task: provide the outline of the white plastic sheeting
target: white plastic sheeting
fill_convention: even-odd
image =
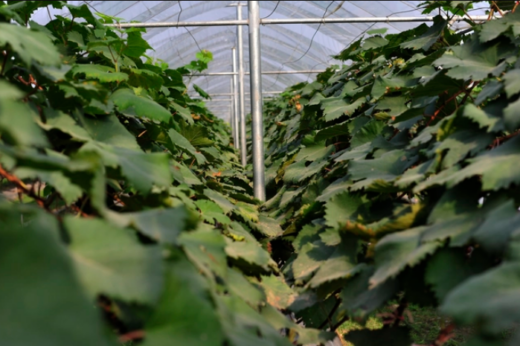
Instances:
[[[346,24],[300,24],[266,25],[261,27],[262,71],[324,69],[332,64],[342,64],[330,56],[338,53],[368,29],[387,28],[387,33],[395,33],[415,27],[421,23],[350,23]],[[208,72],[232,72],[232,48],[236,46],[236,27],[228,26],[220,27],[160,28],[148,29],[144,36],[154,49],[146,54],[166,61],[172,68],[183,66],[195,58],[195,54],[202,48],[213,52],[214,60],[209,66]],[[121,22],[137,21],[146,22],[207,21],[236,19],[236,7],[228,6],[237,3],[230,1],[68,1],[75,5],[87,4],[94,11],[121,18]],[[308,18],[325,17],[329,18],[421,16],[421,10],[416,8],[421,1],[260,1],[260,17],[279,18]],[[230,93],[230,80],[233,76],[200,76],[185,81],[192,95],[197,95],[193,88],[195,83],[209,93]],[[313,78],[313,74],[288,74],[284,75],[262,75],[264,91],[284,90],[288,86]],[[229,96],[222,96],[207,102],[208,107],[217,115],[228,120],[232,103]],[[244,33],[244,70],[249,71],[249,51],[247,26],[242,28]],[[41,9],[32,18],[42,25],[49,21],[49,10]],[[70,16],[66,8],[62,10],[50,9],[50,15]],[[249,76],[245,76],[245,91],[249,90]],[[243,18],[247,18],[247,5],[242,10]],[[249,98],[246,94],[246,106],[249,102]]]

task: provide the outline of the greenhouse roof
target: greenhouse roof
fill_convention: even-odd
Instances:
[[[370,29],[387,28],[387,33],[394,33],[409,29],[421,24],[417,22],[402,22],[400,23],[373,23],[293,24],[266,25],[261,27],[261,51],[262,71],[322,70],[333,64],[342,64],[331,57],[339,52]],[[237,26],[218,26],[216,27],[187,27],[149,28],[144,36],[153,48],[148,55],[165,61],[174,68],[187,64],[194,59],[197,52],[203,49],[211,51],[214,57],[207,72],[232,72],[232,48],[237,46]],[[93,11],[121,18],[121,22],[137,21],[149,23],[159,22],[237,20],[236,2],[228,1],[68,1],[75,5],[87,4]],[[423,16],[417,7],[422,1],[260,1],[260,18],[334,18]],[[301,74],[275,74],[263,75],[263,92],[277,92],[297,83],[311,80],[316,73],[303,73]],[[191,92],[196,95],[192,85],[196,84],[210,94],[225,94],[231,92],[230,80],[233,76],[197,76],[186,82]],[[208,107],[217,115],[227,119],[231,108],[230,96],[220,95],[207,102]],[[66,7],[62,10],[50,8],[40,9],[32,19],[41,24],[48,22],[50,17],[55,15],[70,16]],[[246,25],[243,29],[244,45],[244,70],[249,72],[249,60],[248,30]],[[249,92],[249,76],[245,75],[245,91]],[[242,13],[244,20],[248,15],[247,6],[243,6]],[[246,94],[246,113],[248,110],[249,95]]]

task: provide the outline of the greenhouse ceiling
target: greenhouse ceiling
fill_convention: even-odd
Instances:
[[[387,33],[394,33],[409,29],[421,24],[416,22],[402,23],[279,24],[261,27],[261,57],[262,71],[281,71],[322,70],[333,64],[342,64],[331,57],[339,52],[350,43],[362,36],[369,29],[388,28]],[[173,67],[181,67],[195,58],[195,54],[202,49],[211,51],[215,57],[207,72],[232,72],[232,48],[237,46],[237,26],[232,26],[206,27],[188,27],[148,28],[145,37],[154,49],[146,54],[163,60]],[[159,22],[175,22],[231,20],[237,19],[237,8],[234,1],[68,1],[75,5],[87,4],[93,12],[97,12],[120,18],[121,22],[135,21],[148,23]],[[422,1],[260,1],[260,18],[345,18],[368,17],[401,17],[422,16],[421,10],[416,8]],[[297,83],[311,80],[316,73],[302,73],[300,74],[275,74],[263,75],[262,84],[265,96]],[[230,76],[195,76],[185,82],[191,92],[196,95],[192,85],[196,84],[210,94],[226,94],[231,92]],[[215,114],[227,120],[232,106],[231,96],[226,95],[216,95],[206,103]],[[62,9],[40,9],[32,19],[41,24],[48,22],[50,17],[55,15],[70,16],[66,8]],[[244,71],[249,71],[249,51],[247,27],[243,27],[244,47]],[[249,76],[245,75],[245,91],[249,92]],[[242,18],[247,19],[247,5],[242,8]],[[249,95],[245,94],[247,113],[249,108]]]

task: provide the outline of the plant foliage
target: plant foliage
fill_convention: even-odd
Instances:
[[[388,345],[411,346],[405,319],[407,303],[436,307],[453,321],[430,345],[442,345],[449,340],[453,327],[474,326],[475,335],[468,345],[514,345],[515,335],[509,342],[503,338],[504,333],[515,329],[520,321],[519,213],[520,157],[520,84],[519,36],[520,12],[503,12],[495,2],[490,2],[490,20],[480,25],[468,20],[474,32],[459,35],[450,29],[449,18],[437,16],[432,27],[423,24],[409,31],[381,36],[379,31],[353,43],[336,57],[348,63],[338,70],[331,69],[317,76],[316,82],[295,85],[264,105],[266,152],[266,179],[268,200],[263,207],[264,214],[278,220],[284,233],[272,241],[273,253],[296,299],[287,308],[307,326],[333,331],[348,319],[362,321],[383,311],[384,330],[351,332],[345,338],[357,345]],[[440,7],[451,14],[465,14],[471,2],[438,1],[425,4],[427,13]],[[503,18],[491,20],[493,13],[504,13]]]
[[[144,54],[151,48],[143,38],[144,29],[119,30],[102,25],[118,19],[99,14],[96,18],[86,5],[74,6],[53,0],[0,3],[0,175],[3,193],[0,202],[0,336],[2,344],[13,346],[42,345],[113,345],[132,342],[148,345],[290,345],[294,340],[306,344],[327,340],[331,334],[302,328],[274,308],[286,303],[278,298],[278,292],[290,291],[269,253],[269,239],[282,233],[275,221],[259,214],[259,202],[252,197],[252,188],[231,144],[229,126],[209,112],[201,100],[188,98],[182,75],[206,69],[213,55],[206,51],[198,52],[196,61],[177,69],[171,69],[162,61],[155,62]],[[68,7],[72,18],[57,17],[44,26],[27,20],[33,11],[44,6]],[[202,89],[195,87],[203,97],[208,96]]]

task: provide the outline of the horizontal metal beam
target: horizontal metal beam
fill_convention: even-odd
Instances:
[[[214,94],[209,94],[210,97],[221,96],[234,96],[234,93],[212,93]],[[262,94],[280,94],[284,92],[285,91],[263,91]],[[188,95],[191,97],[199,97],[201,96],[195,95]],[[249,95],[251,93],[245,93],[245,95]]]
[[[368,17],[346,18],[308,18],[260,19],[260,25],[298,24],[322,24],[345,23],[384,23],[407,22],[433,22],[434,16],[421,16],[419,17]],[[153,28],[176,27],[191,27],[214,26],[225,26],[248,25],[250,20],[222,20],[218,21],[198,21],[176,22],[159,22],[137,23],[126,23],[104,24],[108,27],[123,28]],[[486,21],[489,16],[471,16],[472,21]],[[470,18],[465,16],[452,18],[452,21],[463,21]]]
[[[290,74],[300,74],[321,73],[326,71],[324,70],[296,70],[294,71],[263,71],[262,74],[263,75]],[[204,73],[205,72],[202,73],[192,74],[188,76],[229,76],[238,75],[238,73],[232,72],[210,72]],[[244,72],[244,75],[248,75],[251,73],[247,72]]]

